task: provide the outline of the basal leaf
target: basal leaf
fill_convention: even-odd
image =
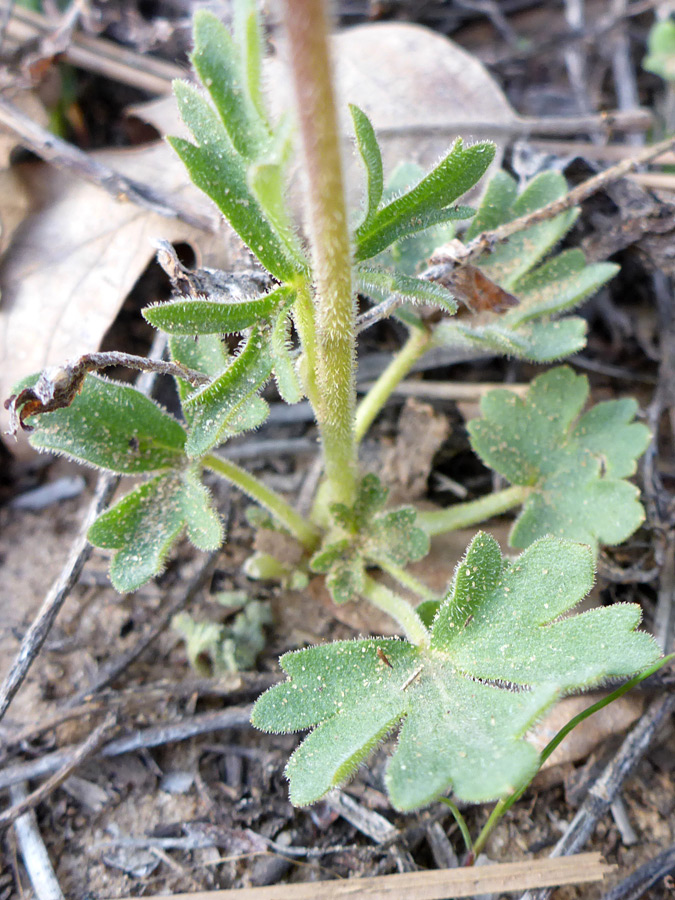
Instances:
[[[193,470],[185,469],[158,476],[136,488],[94,522],[88,533],[89,540],[96,546],[116,551],[110,566],[110,577],[113,585],[119,592],[130,592],[136,590],[161,571],[170,549],[185,529],[193,545],[203,550],[214,550],[222,543],[223,531],[218,515],[211,505],[208,493]]]
[[[411,190],[379,209],[373,217],[358,228],[356,234],[355,259],[360,261],[373,257],[403,235],[422,230],[440,222],[473,214],[473,210],[451,210],[451,204],[474,185],[482,176],[494,157],[495,146],[486,141],[465,148],[461,139],[457,139],[449,154]]]
[[[191,369],[198,371],[214,379],[224,372],[231,361],[225,347],[219,337],[215,335],[205,335],[194,337],[178,336],[174,335],[169,340],[169,347],[172,359]],[[183,379],[176,379],[181,405],[194,391],[194,386]],[[191,420],[190,411],[182,410],[188,424]]]
[[[292,803],[309,805],[350,777],[389,732],[400,726],[397,746],[384,777],[393,805],[405,811],[426,805],[451,789],[460,800],[479,802],[501,797],[528,782],[538,766],[538,754],[523,736],[558,696],[636,672],[652,663],[660,654],[653,639],[635,630],[641,616],[637,607],[623,604],[561,619],[591,589],[594,561],[589,547],[550,538],[538,541],[509,566],[502,558],[497,543],[487,535],[477,535],[457,571],[453,584],[434,617],[429,647],[383,638],[339,642],[289,653],[280,660],[289,680],[268,690],[253,707],[252,723],[265,731],[284,733],[313,728],[286,766]]]
[[[252,75],[259,102],[259,75],[256,80],[255,65],[259,69],[260,61],[249,58],[246,69],[237,47],[224,24],[213,14],[205,10],[195,12],[193,30],[195,46],[190,59],[201,81],[207,88],[222,121],[237,152],[248,159],[254,159],[264,152],[269,143],[270,135],[265,123],[249,91]],[[247,41],[244,46],[251,50],[251,44]]]
[[[236,152],[222,122],[206,98],[194,86],[178,81],[173,85],[181,116],[197,141],[196,145],[181,138],[169,138],[169,142],[184,163],[193,182],[212,199],[244,242],[271,273],[281,280],[289,280],[303,268],[294,260],[291,252],[265,215],[249,187],[245,162]]]
[[[236,426],[238,414],[270,377],[272,366],[268,337],[256,326],[248,338],[244,347],[220,376],[204,388],[192,394],[183,404],[190,417],[190,428],[185,447],[186,454],[192,458],[200,457],[225,439],[233,429],[240,430]]]
[[[243,330],[263,320],[271,317],[288,296],[288,287],[279,287],[269,293],[259,297],[238,301],[219,301],[211,299],[197,299],[175,300],[146,307],[143,311],[144,318],[152,325],[170,334],[183,335],[232,334]]]
[[[438,344],[464,348],[482,353],[489,352],[539,362],[555,361],[577,352],[585,347],[587,324],[583,318],[571,316],[558,320],[539,320],[527,322],[517,328],[509,328],[501,318],[490,324],[473,326],[460,321],[441,321],[434,330],[434,342]]]
[[[546,534],[570,538],[597,548],[598,544],[616,544],[626,539],[644,520],[644,511],[639,501],[637,488],[622,479],[634,473],[637,459],[649,442],[649,431],[644,425],[632,422],[637,406],[631,401],[612,401],[599,404],[576,421],[588,396],[588,381],[564,366],[538,376],[523,400],[508,390],[490,391],[481,402],[483,418],[472,421],[468,427],[473,448],[489,466],[505,476],[511,483],[530,486],[532,490],[512,531],[511,542],[514,547],[524,547]]]
[[[81,391],[68,407],[45,413],[30,420],[36,429],[30,434],[30,443],[37,449],[63,454],[78,461],[121,474],[140,474],[178,466],[185,460],[185,431],[175,419],[135,388],[92,375],[87,375]]]
[[[381,153],[374,129],[367,115],[355,105],[349,104],[356,136],[356,143],[366,171],[366,199],[364,216],[360,228],[364,228],[372,220],[376,213],[383,194],[383,170]]]
[[[669,18],[664,18],[653,25],[648,36],[648,54],[643,60],[642,65],[644,69],[657,75],[666,81],[675,81],[675,23]]]

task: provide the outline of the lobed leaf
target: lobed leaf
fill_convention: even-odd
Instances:
[[[251,427],[248,408],[252,399],[270,377],[272,366],[268,337],[257,326],[252,329],[244,347],[221,375],[205,387],[189,396],[183,404],[190,417],[190,428],[184,450],[190,458],[196,458],[202,456],[233,433]],[[259,404],[253,407],[254,422],[258,417]]]
[[[208,299],[195,299],[177,300],[152,305],[143,309],[143,316],[152,325],[170,334],[186,335],[230,334],[242,331],[264,319],[270,318],[288,297],[289,289],[282,286],[263,296],[240,301],[220,301]]]
[[[472,326],[461,322],[441,321],[434,330],[434,343],[464,348],[482,353],[490,352],[538,362],[554,361],[577,352],[584,348],[587,325],[584,319],[572,316],[559,320],[530,321],[514,330],[503,323],[501,319],[487,325]]]
[[[141,474],[179,466],[184,462],[186,434],[181,425],[153,401],[132,387],[97,376],[87,374],[81,391],[68,407],[42,414],[30,421],[35,427],[28,440],[37,449],[62,454],[83,463],[120,474]]]
[[[298,403],[305,394],[298,374],[292,352],[289,333],[291,322],[288,312],[295,298],[294,295],[290,295],[288,301],[284,303],[278,313],[270,335],[270,351],[272,359],[274,375],[279,393],[283,400],[289,404]]]
[[[286,770],[293,804],[311,804],[349,777],[391,730],[401,725],[397,745],[384,779],[394,807],[407,811],[430,803],[451,788],[459,799],[474,802],[490,800],[516,790],[534,776],[539,756],[523,736],[559,695],[598,684],[610,677],[626,676],[653,663],[660,651],[650,636],[635,631],[640,616],[639,607],[622,604],[562,619],[561,615],[578,603],[593,584],[593,558],[589,547],[551,538],[538,541],[509,566],[492,538],[481,533],[472,542],[432,623],[428,648],[395,639],[375,638],[339,642],[288,653],[280,660],[289,680],[265,692],[253,707],[252,724],[270,733],[313,729],[290,759]]]
[[[89,529],[88,538],[95,546],[116,551],[110,566],[110,578],[115,589],[123,593],[135,591],[151,578],[160,573],[170,550],[185,529],[190,540],[200,550],[216,550],[223,541],[223,530],[218,515],[211,505],[208,492],[192,468],[160,475],[139,486],[99,517]]]
[[[508,390],[489,391],[481,403],[483,418],[470,422],[468,428],[472,446],[485,463],[515,484],[532,486],[532,490],[513,528],[510,540],[514,547],[525,547],[547,533],[592,545],[620,543],[636,530],[644,519],[644,511],[639,501],[637,488],[622,479],[634,473],[637,459],[649,442],[649,432],[646,426],[632,421],[637,408],[633,401],[611,401],[599,404],[576,421],[588,397],[588,381],[567,367],[559,367],[541,375],[533,382],[527,396],[521,400]]]

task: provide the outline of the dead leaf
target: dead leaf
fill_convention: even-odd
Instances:
[[[427,482],[431,469],[433,458],[450,431],[448,421],[444,415],[435,412],[432,406],[409,397],[405,403],[398,421],[398,432],[394,445],[385,453],[382,465],[382,478],[390,489],[389,499],[392,504],[406,503],[417,500],[426,494]]]
[[[154,255],[156,238],[192,243],[198,255],[210,264],[227,268],[248,257],[231,230],[219,227],[220,216],[212,203],[191,184],[181,163],[164,142],[131,151],[106,151],[92,155],[119,172],[172,195],[191,210],[213,218],[215,233],[206,233],[184,223],[149,212],[129,202],[116,200],[100,188],[40,163],[20,167],[39,209],[27,219],[0,268],[0,396],[7,397],[13,384],[22,377],[97,348],[129,292]],[[8,421],[3,409],[0,427],[5,431]]]

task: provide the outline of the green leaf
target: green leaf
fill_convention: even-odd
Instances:
[[[481,326],[474,326],[454,321],[441,321],[434,330],[434,343],[458,348],[464,348],[482,353],[489,352],[540,362],[555,361],[577,352],[585,346],[587,323],[579,317],[569,317],[559,320],[532,321],[513,329],[504,324],[501,317],[496,322]]]
[[[271,615],[268,603],[252,600],[247,602],[243,610],[235,616],[231,624],[224,625],[213,622],[198,622],[186,613],[180,613],[173,617],[171,625],[185,640],[187,653],[190,664],[202,676],[211,676],[229,672],[236,672],[253,668],[258,655],[265,647],[264,627],[271,624]]]
[[[279,394],[286,403],[291,404],[298,403],[303,397],[304,393],[296,367],[291,348],[289,331],[291,323],[288,313],[289,308],[294,297],[290,297],[291,302],[283,305],[272,328],[270,339],[270,349],[273,365],[274,374]]]
[[[652,27],[648,36],[648,54],[643,60],[642,65],[644,69],[657,75],[666,81],[675,81],[675,22],[668,18],[657,22]]]
[[[240,57],[242,70],[249,99],[261,121],[267,124],[267,115],[261,86],[264,37],[259,17],[256,3],[252,0],[235,0],[234,7],[234,19],[235,23],[234,36]]]
[[[637,488],[622,479],[634,473],[637,459],[648,445],[649,432],[646,426],[632,421],[637,408],[633,401],[611,401],[599,404],[576,421],[588,397],[588,381],[567,367],[560,367],[538,376],[523,400],[508,390],[489,391],[481,403],[483,418],[471,421],[468,427],[472,445],[484,462],[514,484],[532,486],[532,491],[512,531],[511,542],[514,547],[525,547],[541,536],[550,534],[583,542],[596,549],[599,544],[618,544],[634,532],[644,519],[644,511],[639,501]]]
[[[467,208],[449,208],[454,201],[477,183],[489,166],[494,156],[495,146],[488,142],[478,143],[465,148],[461,139],[457,139],[450,152],[437,166],[414,187],[404,195],[393,200],[375,214],[369,222],[363,224],[356,232],[355,260],[362,261],[378,254],[393,242],[405,234],[412,234],[444,221],[449,221],[454,218],[464,218],[474,213]]]
[[[180,138],[169,138],[169,142],[184,163],[193,182],[214,201],[236,232],[267,269],[281,281],[291,280],[302,268],[293,258],[291,252],[265,215],[249,187],[245,162],[235,151],[225,128],[206,98],[194,86],[178,81],[173,85],[181,116],[197,141],[197,145]]]
[[[245,411],[245,406],[270,377],[272,365],[267,336],[257,326],[252,331],[244,347],[227,368],[215,381],[191,395],[184,403],[184,409],[189,412],[191,419],[189,432],[185,448],[187,455],[192,458],[200,457],[225,439],[234,430],[243,430],[237,424],[237,415]]]
[[[184,335],[232,334],[243,330],[263,320],[271,317],[288,297],[289,289],[282,286],[265,295],[251,299],[234,302],[230,300],[200,299],[177,300],[152,305],[143,309],[143,316],[153,326],[171,334]]]
[[[161,571],[169,551],[185,529],[191,542],[200,550],[216,550],[223,541],[223,530],[218,515],[211,505],[208,492],[193,469],[158,476],[136,488],[96,520],[89,530],[88,538],[95,546],[116,551],[110,567],[110,577],[113,585],[119,592],[126,593],[136,590]]]
[[[180,424],[153,401],[134,388],[93,375],[86,375],[81,392],[68,407],[42,414],[30,420],[36,429],[30,434],[30,442],[36,449],[54,452],[96,467],[120,474],[141,474],[181,465],[185,459],[184,447],[186,435]]]
[[[196,337],[172,336],[169,340],[169,347],[172,360],[180,363],[191,369],[198,371],[214,379],[224,372],[230,362],[227,350],[218,336],[212,335],[205,335]],[[190,412],[184,408],[184,402],[194,391],[194,386],[183,379],[176,378],[176,382],[184,415],[189,426],[191,419]]]
[[[450,314],[454,314],[457,310],[457,303],[451,293],[441,285],[413,277],[398,271],[389,271],[369,266],[357,266],[355,273],[357,288],[361,293],[366,294],[378,299],[395,294],[413,303],[420,303],[439,307]]]
[[[366,195],[365,210],[363,220],[359,228],[362,229],[368,225],[375,215],[383,194],[383,170],[381,153],[374,129],[367,115],[355,105],[350,104],[349,108],[351,113],[355,131],[356,143],[366,171]]]
[[[540,540],[508,566],[493,539],[481,533],[472,543],[435,618],[428,649],[399,640],[380,638],[339,642],[285,654],[280,662],[289,679],[264,693],[254,706],[252,724],[270,733],[313,729],[290,759],[286,770],[293,804],[310,805],[351,776],[390,731],[401,726],[397,746],[386,771],[385,782],[394,807],[406,811],[426,805],[452,789],[459,799],[471,802],[489,801],[519,788],[535,774],[539,756],[523,736],[558,696],[632,673],[652,663],[660,653],[650,636],[635,631],[640,617],[639,607],[623,604],[561,619],[561,615],[578,603],[593,584],[593,560],[589,547],[554,539]]]
[[[194,50],[191,56],[192,63],[202,83],[207,88],[222,121],[237,152],[248,159],[256,159],[269,145],[270,135],[265,123],[249,92],[251,77],[256,78],[255,66],[259,67],[259,60],[249,59],[249,65],[245,71],[238,50],[225,26],[216,16],[205,10],[200,10],[195,13],[193,22]],[[246,48],[253,49],[247,41]]]

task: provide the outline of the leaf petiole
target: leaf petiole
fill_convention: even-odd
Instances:
[[[400,625],[409,641],[417,646],[424,647],[429,646],[430,636],[416,611],[405,599],[370,577],[366,576],[362,593],[365,598],[375,606],[388,614]]]
[[[201,461],[204,466],[233,484],[266,509],[287,529],[293,534],[308,551],[315,551],[320,539],[320,531],[296,511],[279,495],[260,481],[253,475],[233,462],[215,454],[211,453],[203,457]]]
[[[431,536],[437,535],[478,524],[521,505],[526,501],[532,489],[528,486],[515,485],[501,491],[493,493],[466,503],[456,504],[444,509],[436,511],[424,511],[418,513],[417,524]]]

